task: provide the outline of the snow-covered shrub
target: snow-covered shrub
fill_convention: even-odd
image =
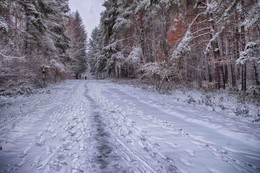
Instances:
[[[249,107],[247,105],[243,104],[238,104],[235,110],[235,114],[238,116],[242,115],[243,116],[248,116],[249,112]]]
[[[212,106],[212,103],[211,96],[207,94],[203,99],[204,104],[207,106]]]
[[[130,64],[133,64],[140,63],[143,55],[142,50],[140,47],[134,47],[126,59],[126,62]]]
[[[188,100],[186,101],[190,104],[195,104],[196,102],[196,101],[192,96],[188,95]]]
[[[39,88],[36,80],[31,78],[17,79],[16,80],[15,78],[8,81],[8,85],[4,86],[4,88],[0,89],[0,95],[6,96],[23,95],[29,95],[33,93],[33,90],[36,90],[34,89]]]
[[[153,85],[155,85],[157,90],[161,90],[159,91],[166,90],[166,92],[169,88],[169,83],[172,79],[174,77],[174,73],[172,73],[171,68],[167,68],[166,65],[167,64],[162,63],[154,62],[152,63],[147,63],[142,66],[139,71],[139,72],[141,75],[141,79],[147,80],[149,82]]]
[[[115,59],[115,68],[114,66],[115,70],[115,76],[119,78],[123,77],[122,76],[122,67],[125,60],[125,59],[124,55],[120,52],[116,52],[118,53],[112,55],[112,58]]]
[[[50,62],[51,65],[50,66],[53,76],[54,74],[54,79],[56,83],[58,79],[63,80],[66,70],[65,72],[65,66],[57,61],[58,60],[52,59]]]

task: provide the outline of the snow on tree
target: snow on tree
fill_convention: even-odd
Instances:
[[[175,58],[182,58],[186,56],[191,52],[191,48],[190,48],[189,44],[192,38],[192,36],[190,32],[188,30],[185,35],[181,40],[179,44],[177,45],[176,50],[175,48],[172,54],[172,57]]]
[[[140,63],[143,55],[142,50],[140,47],[134,47],[126,59],[126,62],[130,63],[131,65],[131,63],[135,64],[136,63]]]
[[[1,16],[0,19],[0,32],[7,32],[8,30],[8,25],[7,24]]]
[[[251,8],[253,9],[249,9],[251,10],[246,14],[245,21],[242,22],[242,26],[243,24],[246,28],[247,29],[248,29],[254,26],[255,25],[259,25],[260,21],[260,2],[257,2],[259,3],[255,3],[257,4]]]
[[[112,0],[107,0],[104,4],[106,9],[102,14],[99,29],[99,36],[92,41],[100,45],[90,50],[93,54],[95,67],[94,74],[105,73],[109,76],[113,77],[117,76],[117,65],[122,61],[116,58],[121,53],[125,59],[120,69],[122,77],[139,77],[137,72],[148,71],[152,74],[154,70],[150,70],[153,66],[167,74],[167,79],[181,81],[183,84],[198,83],[198,87],[205,83],[213,84],[211,88],[221,89],[229,88],[246,90],[246,84],[257,80],[259,72],[259,68],[251,50],[248,43],[257,43],[259,39],[259,2],[255,0],[250,1],[240,0],[213,0],[207,1],[203,0],[197,1],[163,0],[118,1]],[[142,55],[139,63],[130,62],[135,51],[134,48],[140,48]],[[245,62],[243,65],[237,66],[237,58],[239,62]],[[162,74],[158,74],[162,80],[164,78]]]
[[[255,41],[257,42],[250,42],[246,44],[245,50],[240,52],[240,57],[236,61],[237,64],[244,64],[248,62],[256,62],[259,66],[260,64],[260,40]]]
[[[70,15],[68,23],[66,26],[66,32],[71,42],[70,43],[70,47],[68,51],[69,60],[71,67],[72,70],[76,78],[80,78],[81,73],[85,72],[87,68],[87,56],[86,52],[87,38],[87,34],[82,23],[82,20],[79,13],[76,10],[76,12]]]
[[[70,62],[67,61],[69,48],[71,41],[68,37],[65,31],[65,26],[68,21],[68,13],[69,11],[68,0],[61,0],[57,1],[53,0],[36,0],[18,1],[0,0],[0,64],[1,68],[0,77],[3,82],[0,87],[7,88],[11,86],[17,87],[22,82],[34,87],[42,87],[42,66],[50,66],[51,62],[51,59],[55,59],[59,64],[64,64],[64,66],[68,66]],[[49,73],[46,77],[46,83],[53,82],[54,77]],[[65,71],[69,71],[69,68],[65,68]],[[75,67],[78,65],[83,65],[78,63]]]

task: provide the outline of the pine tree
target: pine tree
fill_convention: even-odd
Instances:
[[[71,61],[68,61],[71,48],[70,46],[74,45],[74,50],[82,50],[77,58],[83,63],[75,63],[74,68],[83,70],[85,67],[85,46],[86,38],[85,31],[82,30],[83,26],[81,22],[81,33],[82,38],[77,41],[74,40],[74,43],[82,43],[82,45],[73,44],[66,32],[65,26],[69,19],[68,13],[69,11],[68,0],[27,0],[23,1],[7,0],[1,0],[0,3],[0,69],[0,79],[5,81],[0,83],[6,88],[10,85],[15,86],[19,86],[20,81],[24,83],[38,84],[34,86],[37,87],[42,86],[42,70],[47,68],[46,78],[43,82],[50,82],[57,81],[64,78],[66,73],[70,73],[69,68]]]
[[[74,72],[76,78],[79,78],[81,73],[85,72],[87,68],[87,59],[86,50],[87,38],[87,34],[84,28],[84,26],[82,22],[82,20],[78,12],[76,11],[77,12],[71,15],[70,15],[68,23],[66,27],[67,29],[67,33],[70,39],[70,45],[69,54],[72,71]]]

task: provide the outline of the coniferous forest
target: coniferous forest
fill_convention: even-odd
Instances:
[[[91,36],[90,45],[88,56],[92,68],[91,71],[100,77],[133,78],[140,78],[154,85],[159,89],[170,87],[171,83],[176,83],[187,86],[193,86],[209,90],[216,89],[229,89],[255,92],[259,90],[260,79],[259,75],[260,51],[260,5],[258,0],[198,0],[196,1],[184,0],[108,0],[104,4],[105,10],[102,14],[100,24],[93,32]]]
[[[78,12],[71,13],[68,4],[68,0],[53,0],[49,1],[43,0],[28,0],[24,1],[12,0],[1,0],[0,3],[0,74],[0,86],[2,94],[15,93],[30,93],[31,88],[43,87],[50,83],[60,81],[66,78],[78,78],[81,73],[85,71],[87,66],[86,55],[86,45],[87,37],[82,20]]]
[[[0,0],[0,173],[216,173],[260,173],[260,0]]]
[[[90,34],[90,39],[87,44],[87,35],[79,13],[70,12],[67,0],[54,0],[50,1],[42,0],[31,1],[4,0],[0,1],[0,51],[1,65],[0,79],[2,88],[28,84],[40,87],[50,83],[68,78],[81,78],[81,74],[87,70],[98,78],[118,78],[131,79],[136,78],[155,86],[159,90],[171,89],[173,85],[189,86],[206,90],[230,89],[236,91],[247,91],[254,95],[259,94],[260,76],[259,58],[260,50],[260,28],[259,24],[260,16],[260,6],[258,0],[198,0],[194,1],[186,0],[106,0],[103,5],[105,9],[101,15],[100,24]]]

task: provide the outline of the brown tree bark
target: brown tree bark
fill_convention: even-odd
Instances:
[[[212,40],[214,36],[214,34],[215,33],[211,33],[210,36],[211,40],[211,44],[213,51],[214,60],[215,66],[215,81],[217,82],[216,85],[217,83],[217,88],[220,89],[221,87],[221,82],[220,65],[219,61],[220,59],[220,52],[217,40]],[[215,30],[214,18],[213,13],[210,13],[209,19],[211,27],[211,30],[214,32]]]
[[[247,87],[246,83],[247,79],[247,72],[246,61],[245,64],[242,65],[242,91],[246,91]],[[245,27],[243,24],[240,29],[241,29],[241,35],[240,33],[241,41],[241,50],[242,52],[245,48],[246,43],[245,34]],[[244,13],[245,11],[245,5],[244,0],[240,0],[241,4],[241,9],[242,7],[240,17],[241,21],[244,21],[245,19]]]

